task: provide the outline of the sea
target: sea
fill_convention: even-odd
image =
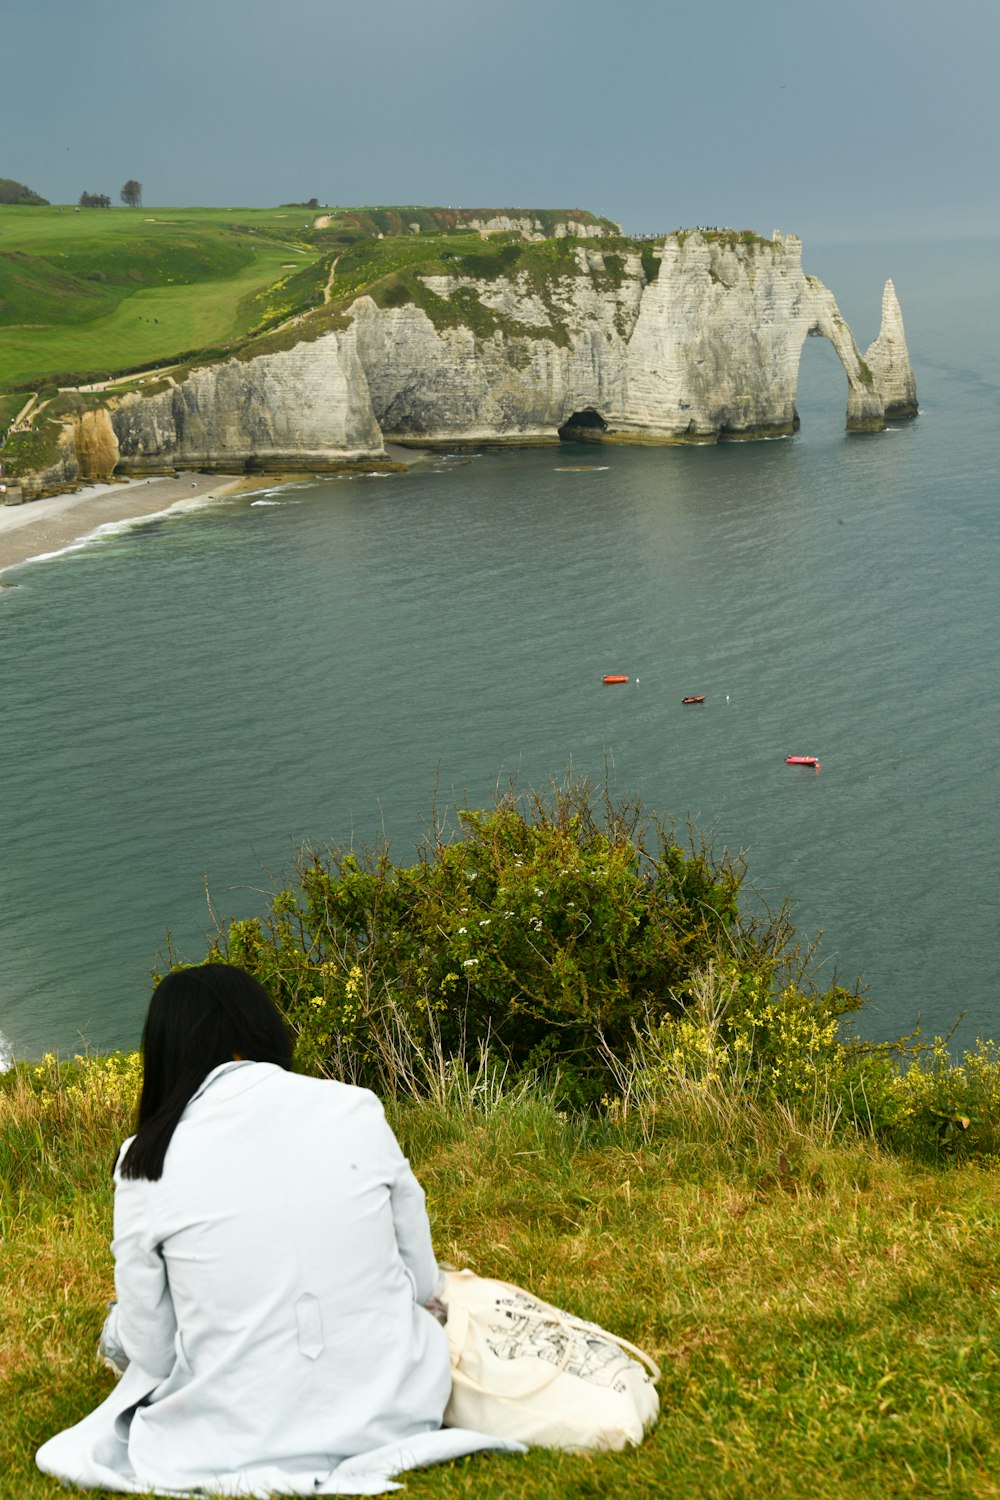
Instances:
[[[198,961],[215,922],[264,910],[270,894],[290,882],[300,850],[386,839],[401,863],[448,806],[485,805],[511,784],[526,791],[581,776],[748,859],[748,900],[789,901],[821,982],[862,980],[868,998],[856,1025],[869,1038],[948,1034],[954,1049],[1000,1033],[998,966],[1000,497],[997,476],[1000,291],[990,242],[806,246],[804,267],[832,288],[862,350],[877,333],[884,279],[896,282],[918,385],[920,416],[875,436],[845,434],[846,379],[828,342],[808,338],[801,359],[798,432],[792,439],[691,449],[570,446],[427,456],[406,473],[325,479],[229,497],[183,514],[104,531],[85,545],[4,573],[0,595],[0,1054],[4,1060],[136,1046],[153,972],[168,954]],[[786,755],[816,755],[820,771],[786,765]]]

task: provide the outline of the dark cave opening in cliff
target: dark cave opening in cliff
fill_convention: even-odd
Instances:
[[[560,440],[566,442],[598,442],[607,428],[607,423],[595,409],[588,408],[572,414],[558,430]]]

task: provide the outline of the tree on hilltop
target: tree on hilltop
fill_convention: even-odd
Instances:
[[[95,194],[85,191],[81,195],[79,201],[80,207],[89,208],[109,208],[111,204],[110,196],[103,194]]]
[[[120,193],[122,203],[130,207],[141,206],[142,192],[142,184],[134,179],[130,179],[124,183]]]

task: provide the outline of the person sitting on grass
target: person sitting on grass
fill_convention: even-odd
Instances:
[[[264,987],[238,967],[210,963],[167,974],[153,994],[143,1032],[143,1078],[136,1134],[124,1143],[115,1168],[114,1253],[116,1295],[100,1348],[125,1374],[109,1397],[83,1420],[46,1442],[35,1457],[40,1469],[78,1486],[130,1491],[203,1491],[226,1495],[381,1493],[400,1470],[487,1448],[522,1450],[518,1444],[441,1425],[452,1381],[446,1333],[428,1306],[439,1290],[439,1276],[423,1194],[373,1094],[361,1088],[292,1074],[291,1037]]]

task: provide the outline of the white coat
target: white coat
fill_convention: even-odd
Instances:
[[[94,1413],[38,1450],[38,1467],[76,1485],[134,1491],[187,1492],[197,1488],[228,1495],[379,1493],[392,1487],[389,1474],[487,1447],[519,1447],[479,1434],[439,1430],[452,1379],[446,1333],[422,1305],[437,1292],[439,1279],[422,1192],[373,1095],[364,1089],[293,1075],[272,1064],[233,1062],[213,1070],[189,1103],[171,1139],[160,1181],[116,1177],[113,1250],[120,1340],[131,1363],[117,1388]]]

